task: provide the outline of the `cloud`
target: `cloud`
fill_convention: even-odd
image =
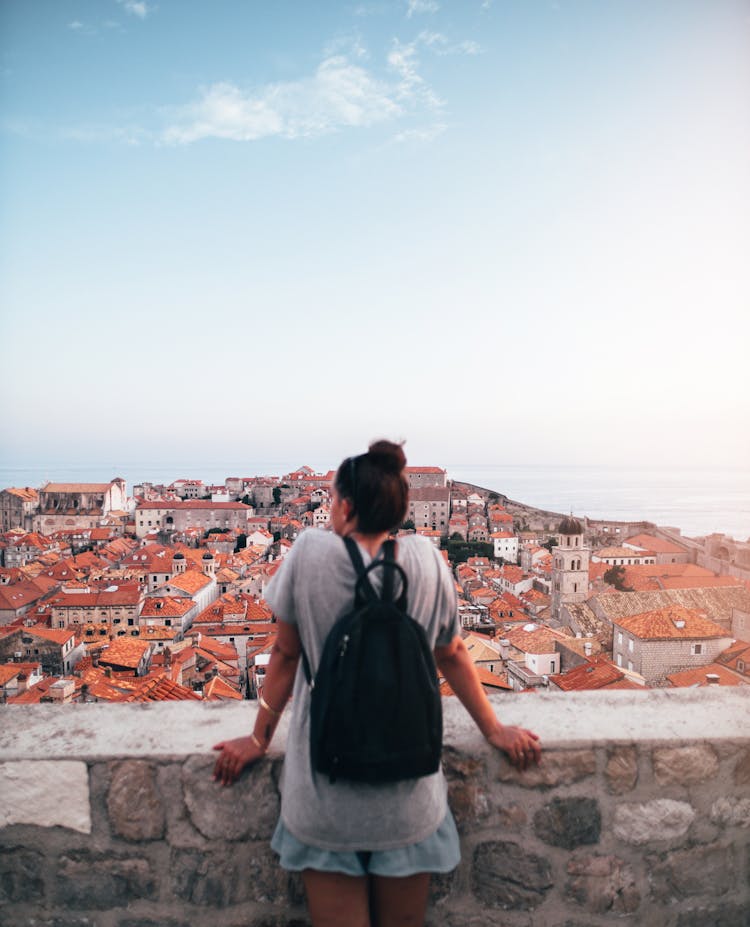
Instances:
[[[419,60],[417,52],[420,42],[419,38],[412,43],[401,43],[398,39],[394,39],[387,59],[390,69],[399,75],[400,79],[397,90],[399,97],[407,99],[419,100],[430,109],[438,111],[444,104],[421,76],[419,72]]]
[[[445,123],[439,122],[434,124],[421,127],[410,128],[396,134],[392,140],[393,143],[401,144],[413,142],[422,143],[431,142],[446,131],[448,127]]]
[[[141,19],[145,19],[155,8],[143,0],[117,0],[122,5],[126,12]]]
[[[422,31],[417,38],[416,43],[422,43],[432,51],[439,55],[448,55],[459,54],[476,55],[482,53],[482,49],[478,42],[471,40],[466,40],[456,43],[450,42],[443,34],[434,32]]]
[[[435,13],[441,8],[437,0],[407,0],[407,17],[410,18],[415,14],[430,13]]]
[[[219,82],[205,88],[197,101],[172,110],[170,123],[160,136],[164,143],[185,144],[208,138],[220,138],[241,141],[251,141],[273,136],[292,138],[317,136],[346,127],[367,127],[402,116],[415,95],[402,85],[393,86],[376,78],[360,65],[352,64],[345,56],[334,56],[324,60],[311,77],[268,85],[256,91],[245,91],[230,82]]]
[[[68,29],[81,35],[96,35],[97,31],[96,27],[90,24],[85,23],[79,20],[74,20],[68,23]]]

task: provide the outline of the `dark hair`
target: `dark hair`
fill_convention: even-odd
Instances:
[[[340,496],[351,501],[357,520],[357,529],[366,534],[373,534],[396,529],[404,519],[408,506],[408,482],[403,471],[406,464],[406,458],[401,445],[380,439],[370,445],[367,453],[348,458],[339,466],[334,481],[335,487]]]

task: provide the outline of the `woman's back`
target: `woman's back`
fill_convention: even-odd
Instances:
[[[442,773],[385,786],[367,786],[343,782],[330,783],[327,778],[311,772],[309,750],[309,690],[300,666],[295,682],[289,740],[282,784],[284,795],[282,814],[286,827],[299,838],[333,850],[386,849],[423,839],[438,827],[446,812],[445,785]],[[313,529],[302,534],[266,591],[266,599],[277,617],[296,626],[314,674],[327,634],[335,621],[352,608],[356,575],[342,539],[334,534]],[[425,539],[413,535],[399,540],[397,559],[409,578],[408,613],[424,627],[431,647],[449,643],[458,631],[454,583],[438,551]],[[373,586],[379,586],[378,570],[372,572]],[[363,559],[367,565],[373,558],[362,548]]]

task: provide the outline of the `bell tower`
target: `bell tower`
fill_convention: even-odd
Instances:
[[[589,560],[590,550],[583,546],[583,530],[581,522],[571,516],[563,519],[558,528],[559,542],[552,550],[553,563],[552,568],[552,587],[551,610],[553,619],[559,620],[561,606],[566,603],[578,603],[587,600],[589,587]]]

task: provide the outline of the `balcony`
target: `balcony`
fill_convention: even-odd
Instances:
[[[750,901],[750,689],[707,689],[595,693],[541,693],[492,697],[502,720],[536,728],[546,745],[543,766],[522,776],[486,746],[455,699],[446,700],[445,762],[452,806],[462,835],[463,860],[456,873],[435,879],[428,916],[430,927],[588,927],[627,923],[644,927],[747,927]],[[0,922],[31,927],[216,927],[304,927],[307,923],[299,880],[280,871],[267,845],[280,805],[277,788],[285,730],[278,731],[275,752],[228,790],[211,781],[212,743],[251,729],[254,703],[237,704],[51,705],[0,708]]]

